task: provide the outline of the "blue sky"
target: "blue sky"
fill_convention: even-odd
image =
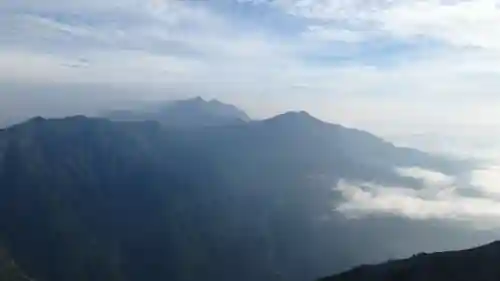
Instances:
[[[340,187],[348,200],[343,210],[358,212],[394,212],[419,219],[432,217],[498,220],[500,216],[500,194],[495,187],[500,180],[500,110],[500,0],[183,0],[0,0],[0,120],[15,120],[33,115],[56,115],[84,113],[115,107],[134,106],[137,102],[199,96],[218,99],[238,105],[255,117],[262,118],[288,110],[305,110],[325,120],[369,130],[396,142],[435,151],[485,157],[497,164],[471,173],[470,180],[485,196],[479,199],[461,197],[456,191],[456,180],[430,171],[410,170],[401,172],[430,181],[428,189],[412,192],[395,187],[389,188],[367,183],[368,191],[355,183],[346,183]]]
[[[88,105],[103,104],[104,96],[109,96],[108,102],[166,99],[198,95],[218,98],[238,104],[259,118],[290,109],[304,109],[327,120],[365,128],[380,128],[379,124],[391,124],[398,128],[411,124],[416,128],[455,126],[466,124],[496,126],[500,79],[500,11],[496,0],[472,0],[455,1],[433,0],[199,0],[192,1],[160,0],[44,0],[18,0],[0,2],[0,81],[5,89],[0,96],[5,112],[13,109],[11,99],[20,100],[19,95],[34,96],[41,89],[63,89],[70,105],[73,98],[87,101]],[[80,94],[72,93],[71,85],[77,86]],[[86,86],[94,90],[84,95]],[[35,104],[27,108],[38,108]]]

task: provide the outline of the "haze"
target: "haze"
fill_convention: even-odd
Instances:
[[[55,116],[78,114],[97,114],[103,110],[134,106],[139,102],[176,99],[197,96],[216,98],[243,108],[256,119],[268,117],[287,110],[305,110],[324,120],[371,131],[397,143],[437,152],[486,159],[489,164],[460,178],[444,178],[432,171],[402,171],[414,177],[426,179],[430,186],[422,191],[404,192],[398,187],[380,187],[371,183],[344,183],[341,187],[348,202],[340,208],[353,216],[369,213],[391,213],[418,220],[433,218],[466,221],[483,227],[500,218],[499,163],[498,135],[500,74],[500,1],[490,0],[458,1],[424,0],[420,1],[398,0],[394,1],[340,0],[309,1],[289,0],[192,1],[86,0],[18,0],[0,2],[0,123],[11,124],[34,115]],[[462,188],[471,189],[477,194],[472,197],[456,191]],[[388,200],[402,202],[389,210],[383,207]],[[437,185],[445,190],[434,190]]]

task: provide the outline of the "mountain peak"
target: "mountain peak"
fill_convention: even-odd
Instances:
[[[292,116],[296,116],[304,118],[312,118],[316,119],[306,111],[301,110],[299,111],[290,111],[283,114],[284,115]]]
[[[39,123],[45,121],[46,119],[40,116],[35,116],[37,117],[30,118],[30,119],[25,122],[27,123]]]
[[[218,105],[229,105],[227,104],[226,104],[217,99],[212,99],[208,101],[209,104]]]
[[[216,126],[232,124],[237,124],[250,121],[249,117],[245,112],[233,105],[224,103],[214,99],[208,101],[199,96],[197,97],[158,104],[149,110],[140,110],[114,111],[107,115],[107,117],[116,120],[131,120],[135,121],[148,120],[154,120],[158,121],[164,125],[186,127],[193,127]]]
[[[197,96],[195,97],[183,100],[179,100],[175,102],[186,102],[203,103],[207,103],[207,101],[200,96]]]
[[[190,104],[198,106],[225,106],[236,107],[233,105],[222,102],[220,100],[213,98],[215,99],[208,99],[210,100],[205,99],[200,96],[196,96],[198,97],[189,98],[187,99],[174,101],[173,104]]]
[[[305,111],[290,111],[285,113],[284,113],[271,118],[267,120],[269,122],[288,123],[296,125],[299,124],[323,124],[324,122],[314,117],[307,112]]]

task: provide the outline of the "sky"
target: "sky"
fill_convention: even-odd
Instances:
[[[500,85],[500,12],[498,0],[461,1],[457,0],[239,0],[44,0],[0,1],[0,74],[2,111],[7,115],[33,100],[27,109],[38,109],[47,98],[64,100],[68,107],[79,106],[84,110],[91,105],[147,99],[167,99],[199,95],[219,98],[243,107],[253,116],[269,116],[285,110],[304,109],[324,119],[358,127],[377,128],[382,123],[392,123],[395,131],[412,123],[414,130],[427,130],[432,126],[440,130],[442,126],[496,126],[500,97],[496,92]]]
[[[436,193],[431,202],[421,200],[421,194],[408,194],[395,187],[389,195],[373,184],[345,183],[341,187],[352,204],[343,206],[343,210],[394,212],[419,218],[432,216],[445,217],[465,215],[456,210],[468,205],[472,217],[482,216],[500,218],[500,197],[491,195],[498,178],[500,118],[500,0],[143,0],[0,0],[0,119],[4,122],[36,115],[59,115],[81,113],[134,105],[138,102],[200,96],[219,99],[239,106],[258,119],[289,110],[305,110],[324,120],[369,130],[395,142],[435,152],[486,157],[496,164],[474,173],[480,189],[485,191],[485,201],[457,197],[449,180],[442,184],[450,193]],[[381,209],[380,199],[405,203],[394,210]],[[412,213],[411,208],[431,209],[425,216]],[[477,204],[484,207],[478,215]]]

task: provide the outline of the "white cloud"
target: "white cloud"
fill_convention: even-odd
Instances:
[[[416,1],[403,5],[392,7],[383,11],[376,17],[383,29],[396,36],[405,37],[412,37],[425,36],[439,40],[458,46],[468,46],[498,49],[500,46],[500,11],[497,0],[475,0],[473,1],[456,1],[451,3],[447,3],[443,1]]]
[[[493,198],[500,198],[500,166],[492,165],[494,166],[486,167],[487,168],[477,170],[472,172],[471,180],[471,184],[475,186],[481,190],[486,196]]]
[[[13,12],[53,12],[74,13],[78,14],[83,13],[108,11],[110,10],[123,8],[129,10],[134,7],[141,7],[140,3],[149,3],[148,1],[132,0],[110,0],[106,1],[90,0],[74,0],[70,1],[56,0],[46,0],[42,1],[34,0],[18,0],[14,1],[0,1],[0,11]]]
[[[318,25],[313,25],[308,27],[307,31],[303,33],[304,38],[307,39],[327,41],[336,41],[352,43],[358,43],[367,40],[364,35],[358,32],[346,29],[343,29],[335,27],[330,27]]]
[[[37,54],[29,52],[9,51],[0,52],[0,80],[9,81],[13,81],[21,83],[46,82],[53,82],[59,80],[66,80],[68,77],[68,70],[63,65],[69,60],[48,54]]]
[[[362,27],[367,35],[375,32],[384,32],[391,36],[402,39],[416,39],[424,37],[440,40],[456,46],[471,46],[496,49],[500,48],[500,17],[499,0],[476,0],[472,1],[464,0],[453,1],[431,0],[353,0],[349,1],[339,0],[307,1],[299,0],[291,1],[276,1],[275,4],[294,15],[310,19],[321,20],[329,22],[346,24],[357,27]]]
[[[443,189],[441,194],[434,192],[436,197],[441,197],[441,199],[437,199],[430,200],[421,198],[418,191],[409,188],[399,187],[390,187],[374,185],[369,183],[365,183],[358,185],[341,181],[337,188],[348,202],[342,204],[336,209],[345,213],[355,215],[370,215],[379,213],[383,213],[397,215],[401,215],[416,219],[443,218],[455,217],[453,205],[445,199],[448,193],[452,192],[452,190]]]
[[[371,183],[356,183],[342,180],[336,188],[342,195],[346,201],[336,209],[352,217],[361,217],[369,215],[386,214],[406,217],[419,220],[436,219],[452,220],[469,223],[481,228],[488,227],[495,228],[500,227],[500,202],[499,191],[494,188],[499,183],[498,166],[489,169],[474,171],[471,177],[470,188],[479,193],[477,196],[467,196],[462,194],[456,184],[457,179],[432,171],[424,170],[420,168],[397,169],[404,176],[412,176],[425,182],[424,189],[413,189],[405,187],[383,186]]]
[[[138,83],[146,84],[152,82],[164,81],[165,84],[185,79],[186,75],[196,75],[197,70],[203,68],[203,64],[188,58],[183,59],[172,56],[160,56],[138,51],[117,51],[112,54],[99,52],[86,53],[84,60],[70,57],[63,57],[40,53],[11,50],[0,52],[0,82],[44,83],[48,84],[85,83],[97,84],[102,83],[113,85],[120,84],[124,85]]]
[[[500,217],[500,201],[486,197],[480,198],[467,197],[458,195],[452,187],[442,189],[435,193],[433,198],[427,198],[427,195],[424,196],[421,194],[430,190],[424,190],[418,191],[406,188],[379,186],[365,183],[360,185],[344,182],[339,182],[338,189],[348,201],[337,208],[337,210],[354,217],[378,214],[388,214],[422,220],[429,219],[441,219],[461,221],[484,227],[500,227],[498,220]]]
[[[398,175],[399,174],[406,177],[411,177],[423,180],[426,186],[431,186],[438,187],[449,186],[453,184],[455,180],[452,176],[446,175],[442,173],[434,171],[423,169],[419,167],[406,167],[404,168],[397,168]]]
[[[487,12],[488,1],[478,0],[479,4],[458,2],[452,11],[436,1],[333,1],[273,1],[281,8],[306,19],[302,30],[284,35],[263,24],[255,17],[253,25],[242,25],[235,17],[210,9],[210,1],[159,1],[118,0],[104,1],[20,0],[0,2],[0,66],[2,82],[31,81],[51,83],[76,82],[82,83],[137,84],[137,91],[144,95],[143,86],[174,89],[178,92],[188,91],[217,96],[241,105],[257,116],[269,115],[292,108],[307,110],[326,120],[369,129],[379,132],[391,127],[409,129],[439,124],[440,128],[457,123],[493,123],[500,118],[496,88],[500,88],[500,54],[491,49],[431,49],[399,55],[390,53],[378,54],[372,48],[381,32],[394,39],[411,41],[425,33],[430,37],[449,41],[446,37],[462,30],[468,34],[476,33],[474,28],[463,28],[462,22],[468,23],[466,11],[475,9],[485,12],[476,15],[492,22],[494,11]],[[430,15],[425,10],[436,5],[438,15]],[[448,21],[450,27],[441,35],[441,25]],[[495,27],[480,31],[490,34]],[[368,59],[379,59],[380,63],[372,63]],[[63,17],[51,17],[52,13]],[[79,68],[82,60],[87,62]],[[413,11],[417,14],[405,16]]]

